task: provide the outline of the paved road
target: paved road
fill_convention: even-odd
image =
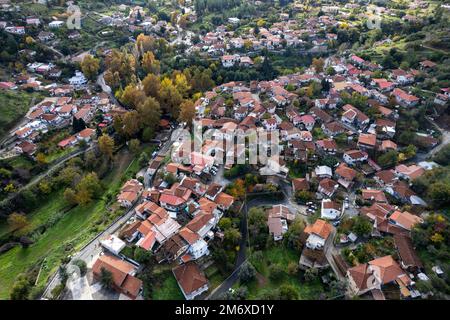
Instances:
[[[135,207],[139,204],[140,200],[139,198],[138,201],[130,208],[120,217],[110,225],[107,229],[100,233],[84,247],[77,253],[73,256],[70,262],[71,263],[76,259],[80,259],[85,261],[89,265],[92,263],[93,259],[99,255],[102,250],[100,242],[101,239],[109,235],[114,234],[118,230],[134,215],[134,211]],[[51,298],[51,292],[55,286],[57,286],[60,282],[58,272],[51,278],[42,296],[44,298]],[[169,139],[164,145],[161,149],[160,154],[165,154],[169,151],[174,139],[175,140],[179,137],[176,133],[173,139]]]
[[[249,239],[247,218],[248,210],[253,207],[269,205],[285,204],[287,200],[286,198],[279,200],[268,199],[267,197],[265,198],[261,198],[253,199],[244,203],[242,210],[243,215],[241,220],[240,231],[242,236],[239,245],[239,252],[238,252],[234,269],[230,276],[220,285],[207,297],[204,299],[209,300],[217,300],[233,286],[239,279],[239,272],[242,266],[247,260],[247,250]]]

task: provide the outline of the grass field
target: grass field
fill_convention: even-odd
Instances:
[[[10,91],[0,90],[0,137],[4,135],[7,131],[13,127],[16,122],[24,116],[29,109],[33,97],[36,98],[36,104],[42,96],[38,93],[29,93],[22,91]]]
[[[40,237],[35,244],[26,249],[16,247],[0,256],[0,299],[8,299],[10,290],[16,277],[41,261],[45,258],[38,284],[39,285],[45,284],[51,274],[56,271],[62,259],[79,249],[114,220],[120,212],[114,215],[106,209],[107,205],[106,200],[102,198],[85,207],[76,207],[70,210]],[[49,220],[62,210],[65,206],[62,196],[62,190],[50,200],[30,215],[30,228],[35,229]],[[104,194],[117,192],[121,185],[123,175],[127,173],[133,158],[130,154],[124,153],[117,158],[113,169],[103,181],[106,188]],[[0,230],[5,233],[9,231],[3,226]]]
[[[250,258],[251,262],[259,273],[258,279],[248,284],[249,300],[256,299],[265,292],[270,292],[277,289],[284,284],[288,284],[294,286],[298,293],[301,300],[307,300],[316,299],[323,290],[322,284],[319,279],[313,282],[301,282],[298,276],[289,275],[287,272],[287,265],[292,262],[298,264],[300,253],[282,246],[275,246],[263,251],[263,259],[258,260]],[[275,281],[269,278],[270,273],[269,268],[271,264],[277,264],[281,266],[286,273],[283,278],[278,281]]]

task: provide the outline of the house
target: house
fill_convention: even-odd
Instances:
[[[410,107],[415,106],[419,103],[420,99],[418,97],[411,95],[407,93],[401,89],[397,88],[395,88],[392,93],[392,94],[395,98],[397,103],[402,106],[405,107]]]
[[[56,36],[51,32],[41,31],[38,35],[38,39],[41,41],[45,42],[50,40],[54,38]]]
[[[79,71],[76,71],[74,76],[68,79],[69,83],[74,86],[77,87],[79,87],[85,85],[87,82],[87,80],[83,73]]]
[[[328,266],[328,261],[325,252],[327,248],[328,244],[332,238],[333,227],[327,222],[321,219],[317,219],[314,224],[306,226],[301,236],[304,240],[305,244],[299,262],[299,267],[303,269],[311,268],[315,268],[319,269],[324,268]]]
[[[18,129],[14,134],[15,136],[21,139],[23,139],[27,137],[32,134],[33,130],[29,127],[25,127]]]
[[[335,121],[328,123],[323,123],[321,127],[325,134],[332,137],[345,132],[346,131],[345,127],[341,124]]]
[[[329,199],[322,199],[321,206],[321,217],[325,219],[334,220],[339,219],[343,212],[343,206]]]
[[[96,134],[96,130],[90,128],[86,128],[76,134],[78,141],[83,141],[87,143],[91,141]]]
[[[208,280],[195,262],[190,261],[184,264],[175,267],[172,271],[183,294],[187,300],[193,300],[197,296],[208,290]]]
[[[35,144],[25,140],[16,145],[15,148],[18,152],[26,154],[31,156],[32,155],[36,152],[37,148],[37,147]]]
[[[29,25],[35,26],[39,26],[40,24],[41,23],[39,18],[32,17],[28,17],[27,19],[26,17],[26,24]]]
[[[391,71],[391,79],[395,81],[401,85],[405,85],[410,84],[414,82],[414,77],[412,74],[400,69],[396,69]]]
[[[377,136],[374,134],[364,133],[360,133],[359,136],[358,140],[357,145],[359,148],[367,150],[367,149],[370,150],[374,149],[376,146],[376,140]]]
[[[128,181],[122,186],[121,191],[117,198],[121,206],[129,208],[130,207],[134,204],[141,194],[143,190],[143,185],[138,180],[134,179]]]
[[[347,164],[352,165],[353,165],[359,162],[363,162],[367,160],[368,159],[368,155],[365,151],[357,150],[351,150],[344,152],[343,157],[344,160]]]
[[[267,119],[263,121],[263,125],[267,131],[273,131],[277,129],[278,124],[275,118],[272,117],[272,118]]]
[[[423,269],[423,264],[414,249],[412,241],[410,237],[405,235],[395,234],[394,237],[394,243],[400,258],[400,264],[403,269],[414,270],[418,270]]]
[[[64,139],[58,143],[58,147],[62,148],[62,149],[76,145],[78,142],[77,138],[75,136],[71,136],[65,139]]]
[[[112,276],[113,288],[117,291],[127,296],[132,299],[136,299],[140,293],[142,286],[142,281],[135,277],[136,271],[136,267],[130,263],[117,257],[107,254],[103,254],[97,259],[92,268],[93,277],[97,280],[101,279],[103,270],[106,270],[110,272]]]
[[[320,140],[316,141],[316,143],[317,147],[325,153],[330,154],[335,154],[337,151],[337,145],[334,139],[322,139],[324,140]]]
[[[189,244],[189,247],[186,255],[182,256],[182,261],[185,262],[198,259],[210,253],[208,247],[207,243],[196,233],[187,228],[183,228],[179,231],[179,235]]]
[[[205,194],[205,197],[210,200],[213,201],[215,201],[216,197],[220,194],[223,189],[223,186],[219,184],[215,183],[211,183],[213,184],[210,184]]]
[[[402,228],[406,230],[411,231],[414,226],[414,225],[418,224],[423,223],[423,219],[406,211],[402,212],[398,210],[397,210],[389,217],[389,221],[393,224]]]
[[[4,30],[9,33],[19,35],[24,35],[25,33],[25,27],[23,26],[7,26],[9,27],[5,27]]]
[[[159,201],[161,206],[166,209],[170,211],[179,212],[184,208],[192,193],[190,189],[180,186],[179,183],[174,183],[170,189],[163,190],[160,196]]]
[[[333,230],[333,226],[324,220],[318,218],[313,224],[305,227],[304,231],[308,236],[306,242],[306,247],[313,250],[318,249],[324,249],[327,242]]]
[[[300,191],[308,191],[310,187],[309,184],[308,180],[304,178],[294,178],[296,179],[292,179],[292,188],[294,193],[296,193]]]
[[[216,218],[214,214],[202,211],[198,213],[195,216],[185,227],[198,234],[201,238],[205,238],[211,230],[211,229],[215,227],[217,222],[218,218]]]
[[[374,175],[374,180],[377,181],[378,184],[383,187],[386,186],[392,186],[392,185],[397,179],[394,170],[390,169],[389,170],[385,170],[379,171]]]
[[[365,127],[369,122],[370,121],[369,117],[362,112],[358,109],[349,104],[347,104],[343,106],[343,111],[344,111],[341,117],[341,121],[344,123],[351,125],[355,125],[361,128]]]
[[[394,150],[396,151],[398,147],[397,148],[397,144],[390,140],[383,140],[379,146],[379,150],[382,152],[386,152],[390,150]]]
[[[318,191],[323,194],[331,198],[334,194],[337,189],[338,189],[339,185],[338,183],[333,180],[329,178],[322,179],[319,183]]]
[[[273,235],[274,241],[278,241],[282,239],[284,234],[288,229],[288,221],[292,221],[294,218],[294,216],[286,206],[282,205],[274,205],[268,212],[268,218],[267,223],[269,230],[269,234]]]
[[[377,202],[387,203],[388,202],[386,197],[383,191],[382,190],[368,189],[363,189],[362,191],[361,189],[362,195],[362,199],[366,201]]]
[[[375,289],[381,290],[384,285],[396,283],[401,288],[406,288],[412,284],[412,282],[408,275],[404,272],[396,261],[390,256],[386,256],[375,259],[364,264],[360,264],[347,270],[346,276],[349,284],[349,293],[352,295],[361,295]]]
[[[411,181],[419,177],[425,173],[425,169],[420,166],[414,164],[409,166],[402,164],[395,166],[395,173],[397,177],[405,179]]]
[[[437,64],[429,60],[425,60],[420,62],[420,68],[423,70],[433,70],[436,66]]]
[[[357,171],[349,167],[344,163],[342,163],[336,168],[335,172],[335,176],[337,179],[338,183],[342,185],[344,188],[348,189],[352,184],[357,175]]]
[[[221,60],[223,67],[228,68],[233,67],[240,59],[238,55],[225,55],[221,57]]]
[[[121,240],[121,239],[114,235],[109,235],[104,238],[100,240],[100,242],[101,246],[109,252],[117,256],[119,255],[121,251],[125,248],[126,245],[124,241]]]
[[[311,131],[313,128],[315,124],[315,120],[313,116],[309,115],[303,115],[301,116],[300,116],[297,122],[301,124],[309,131]],[[295,126],[295,121],[294,124]]]
[[[326,166],[319,166],[315,168],[315,175],[319,178],[321,179],[326,178],[331,178],[332,176],[332,170],[330,167]]]
[[[57,29],[63,26],[65,23],[64,21],[60,21],[56,20],[57,21],[53,21],[48,24],[49,28],[53,29]]]
[[[234,197],[223,192],[220,192],[216,197],[214,201],[217,203],[219,209],[224,210],[224,211],[227,210],[233,205],[234,201]]]

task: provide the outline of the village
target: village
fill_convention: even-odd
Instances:
[[[89,13],[110,30],[127,30],[132,46],[148,35],[163,42],[176,53],[193,59],[202,58],[210,64],[198,73],[216,72],[214,85],[191,95],[192,120],[171,117],[170,112],[159,113],[149,138],[139,140],[139,134],[122,134],[131,123],[124,120],[128,113],[141,112],[143,106],[124,99],[128,87],[109,76],[111,62],[117,53],[100,42],[97,49],[62,55],[58,58],[75,64],[68,70],[58,59],[34,59],[35,54],[26,48],[27,62],[22,71],[0,82],[1,92],[38,94],[23,115],[1,139],[0,158],[3,162],[23,156],[40,170],[36,180],[22,178],[22,184],[2,176],[3,199],[14,199],[15,192],[37,183],[42,190],[42,180],[50,179],[57,166],[75,166],[75,159],[97,151],[94,157],[110,160],[104,175],[115,166],[114,157],[127,153],[132,162],[119,173],[113,188],[105,187],[105,210],[115,213],[78,246],[64,257],[64,264],[45,283],[42,299],[104,300],[183,299],[189,300],[286,299],[366,299],[373,300],[426,299],[438,294],[431,288],[436,283],[445,283],[449,266],[443,253],[437,261],[426,261],[427,245],[443,243],[448,221],[444,190],[433,198],[426,182],[446,175],[447,166],[435,158],[448,147],[450,132],[440,114],[448,114],[450,91],[447,86],[427,90],[422,86],[439,78],[441,62],[429,55],[417,56],[414,64],[376,62],[350,48],[337,49],[338,34],[344,24],[351,30],[350,16],[362,7],[355,0],[336,5],[322,5],[318,16],[305,16],[300,23],[292,15],[305,12],[310,2],[293,1],[289,10],[279,12],[275,21],[243,26],[243,17],[230,16],[213,30],[196,34],[187,27],[198,22],[194,1],[183,1],[183,14],[170,22],[150,16],[142,6],[121,5],[107,13]],[[21,25],[0,20],[0,26],[6,33],[26,37],[30,28],[36,40],[55,51],[58,44],[57,28],[65,28],[63,19],[44,23],[38,18],[27,16]],[[293,58],[311,60],[300,68],[283,65],[282,57]],[[267,155],[267,163],[250,163],[248,153],[256,150]],[[280,138],[275,146],[270,138],[251,146],[253,135],[276,135]],[[375,6],[377,17],[395,16],[397,11],[384,6]],[[195,129],[204,135],[200,150],[191,150]],[[429,9],[427,1],[416,0],[409,9],[422,13]],[[68,185],[78,193],[71,206],[83,207],[78,185]],[[373,44],[374,48],[388,44],[392,39],[380,37]],[[145,89],[145,80],[131,80],[132,86]],[[111,151],[105,151],[105,135],[113,141]],[[73,41],[83,36],[75,30],[67,34]],[[401,21],[409,23],[418,16],[402,15]],[[417,236],[431,231],[430,239],[419,241]],[[5,11],[12,10],[9,1],[0,1]],[[98,59],[96,71],[91,74],[92,60]],[[245,80],[229,80],[242,73]],[[256,8],[264,6],[262,1],[253,1]],[[274,77],[274,66],[283,70]]]

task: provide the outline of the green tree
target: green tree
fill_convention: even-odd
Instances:
[[[104,268],[101,268],[100,275],[100,283],[101,283],[103,287],[110,289],[112,288],[114,282],[112,273],[108,270]]]
[[[114,141],[109,135],[103,134],[98,140],[98,146],[101,153],[106,156],[110,161],[113,157],[114,145]]]
[[[13,213],[8,216],[7,221],[11,231],[16,231],[22,229],[27,226],[29,222],[28,221],[27,217],[23,214],[15,213]]]
[[[81,69],[83,73],[88,79],[92,80],[97,76],[100,66],[100,64],[99,59],[95,58],[91,55],[86,55],[82,61],[81,64]]]

